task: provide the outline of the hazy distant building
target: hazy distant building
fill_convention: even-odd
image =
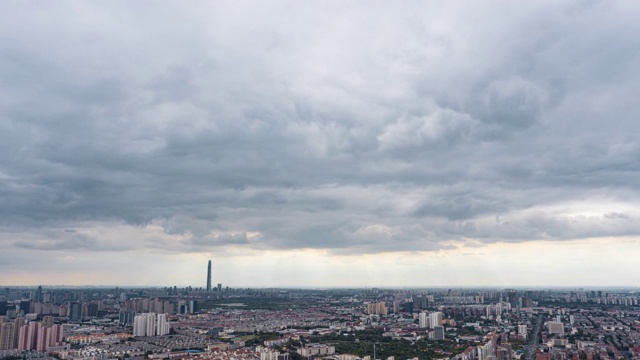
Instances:
[[[511,307],[511,308],[515,309],[519,305],[518,301],[517,294],[515,291],[511,291],[507,293],[507,300]]]
[[[82,321],[82,308],[83,308],[81,303],[71,303],[70,305],[69,316],[69,320],[73,322],[78,322]]]
[[[428,308],[428,304],[429,302],[427,297],[426,296],[418,295],[413,298],[413,305],[414,309],[426,309]]]
[[[30,313],[30,301],[20,301],[19,304],[19,312],[23,315]]]
[[[42,286],[38,286],[38,287],[34,295],[34,300],[37,302],[42,302],[43,300],[43,291]]]
[[[562,322],[558,321],[549,321],[547,324],[549,334],[564,334],[564,325]]]
[[[402,301],[400,300],[394,300],[392,304],[392,309],[394,314],[396,314],[400,313],[401,309]]]
[[[553,321],[549,321],[547,325],[548,325],[548,330],[549,334],[564,334],[564,326],[562,322]]]
[[[8,304],[7,301],[3,301],[5,300],[1,301],[0,302],[0,316],[5,316],[7,313],[8,308]]]
[[[367,313],[369,314],[386,315],[388,314],[388,310],[385,303],[383,302],[379,302],[375,303],[371,303],[367,304]]]
[[[119,321],[120,325],[124,325],[131,324],[134,322],[135,315],[135,311],[131,311],[121,310],[119,314]]]

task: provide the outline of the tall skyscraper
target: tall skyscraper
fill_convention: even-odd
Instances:
[[[212,263],[211,265],[211,260],[208,261],[207,276],[207,289],[206,287],[207,292],[210,292],[211,290],[211,281],[212,277],[211,270]]]

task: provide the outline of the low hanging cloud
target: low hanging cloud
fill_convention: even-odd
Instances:
[[[190,8],[176,4],[99,4],[26,2],[0,5],[0,242],[4,248],[38,251],[119,252],[140,249],[170,253],[219,252],[228,247],[255,250],[322,249],[339,255],[404,251],[433,251],[450,248],[450,241],[497,242],[550,241],[639,235],[638,182],[640,155],[637,97],[640,77],[634,69],[640,58],[636,3],[579,2],[539,2],[528,4],[489,2],[476,12],[460,11],[455,4],[337,4],[201,4]]]

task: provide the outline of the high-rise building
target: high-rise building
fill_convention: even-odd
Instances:
[[[422,328],[427,328],[429,325],[429,316],[428,312],[421,312],[419,315],[419,327]]]
[[[73,322],[77,322],[82,321],[82,304],[78,303],[71,303],[70,306],[69,320]]]
[[[28,337],[28,341],[30,348],[27,350],[32,350],[36,348],[38,336],[39,332],[41,332],[43,328],[41,322],[30,322],[28,326],[29,326]]]
[[[63,332],[63,326],[58,324],[50,326],[50,332],[49,330],[50,336],[50,340],[49,345],[52,346],[62,346],[64,337]]]
[[[6,322],[0,325],[0,350],[9,350],[14,348],[14,323]]]
[[[166,314],[144,313],[135,316],[134,320],[133,333],[134,336],[161,336],[169,334],[170,326],[167,320]]]
[[[211,284],[212,276],[211,272],[212,270],[212,265],[211,260],[208,261],[207,276],[207,286],[206,291],[209,292],[211,291]]]
[[[514,291],[509,291],[507,294],[507,300],[512,308],[517,308],[519,301],[518,303],[517,293]]]
[[[435,326],[434,329],[434,340],[444,340],[445,338],[444,326]]]
[[[135,315],[135,311],[133,311],[121,310],[119,314],[119,321],[120,325],[132,324],[134,320]]]
[[[156,329],[156,335],[159,336],[168,335],[170,331],[170,326],[167,320],[166,314],[157,314]]]
[[[8,305],[7,301],[0,301],[0,316],[5,316],[7,315]]]
[[[19,312],[23,315],[29,314],[30,312],[30,306],[31,302],[29,301],[20,301],[19,306]]]
[[[393,313],[396,314],[400,313],[401,305],[402,305],[402,301],[400,300],[394,300],[392,304],[393,309]]]
[[[45,327],[41,327],[38,331],[36,338],[36,344],[35,349],[38,351],[46,351],[47,348],[49,344],[51,334],[50,332],[50,328]]]
[[[439,312],[434,312],[429,315],[429,327],[434,330],[436,326],[441,326],[442,324],[442,320],[443,316],[442,312],[437,311]]]
[[[15,319],[14,324],[14,341],[13,348],[18,348],[20,330],[25,324],[25,318],[23,317],[19,317]]]
[[[29,327],[28,325],[24,325],[17,329],[16,333],[18,334],[18,338],[17,347],[19,351],[23,351],[30,350],[29,344],[28,341]]]
[[[38,287],[34,295],[34,299],[36,302],[40,302],[43,301],[43,291],[42,286],[38,286]]]
[[[367,304],[367,310],[368,314],[386,315],[388,314],[388,310],[386,306],[385,302],[379,302],[375,303],[371,303]]]
[[[134,320],[133,331],[133,336],[153,336],[155,328],[155,314],[149,313],[140,314],[135,316]]]
[[[520,324],[522,325],[518,325],[518,334],[523,336],[525,340],[527,337],[527,325],[525,324]]]
[[[90,317],[96,317],[98,313],[98,304],[96,303],[91,303],[87,305],[87,316]]]

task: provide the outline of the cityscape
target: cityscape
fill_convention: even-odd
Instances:
[[[626,0],[386,0],[253,0],[1,0],[0,5],[0,360],[640,360],[640,60],[640,1]]]
[[[72,359],[91,360],[125,359],[254,360],[299,360],[317,358],[328,360],[415,359],[439,359],[462,360],[640,359],[640,290],[619,288],[591,289],[534,289],[444,288],[424,289],[374,288],[348,289],[240,288],[213,286],[212,262],[208,261],[206,272],[206,287],[105,288],[101,287],[5,287],[0,294],[0,332],[0,358],[5,359]]]

